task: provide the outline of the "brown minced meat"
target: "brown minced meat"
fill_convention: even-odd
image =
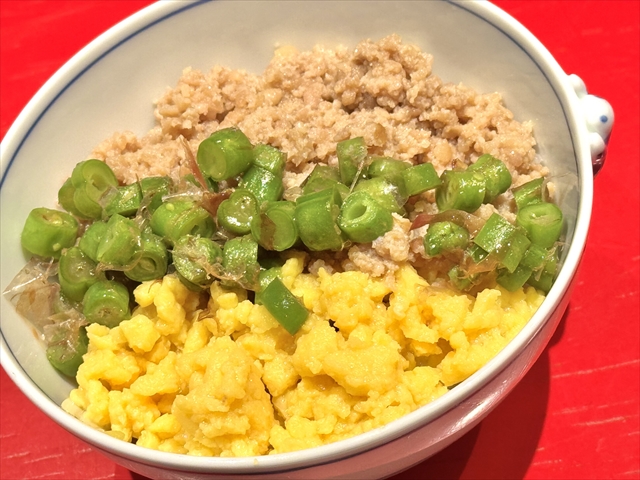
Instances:
[[[191,68],[185,69],[175,88],[171,88],[155,103],[156,126],[141,139],[131,132],[118,132],[97,146],[91,156],[107,161],[121,182],[128,184],[146,176],[167,175],[177,178],[190,172],[184,139],[195,153],[200,142],[219,129],[234,126],[240,128],[254,144],[267,143],[287,153],[288,161],[284,179],[286,189],[300,185],[317,162],[337,166],[336,143],[350,138],[363,136],[371,154],[388,156],[416,164],[430,161],[438,172],[472,163],[482,154],[488,153],[504,161],[512,173],[514,186],[546,174],[548,170],[537,161],[532,122],[516,122],[511,111],[504,107],[500,93],[479,94],[468,86],[445,83],[432,72],[433,57],[413,45],[404,44],[399,36],[391,35],[378,41],[364,40],[352,49],[342,46],[333,49],[317,46],[310,51],[300,52],[292,47],[280,47],[262,75],[216,66],[208,74]],[[419,261],[422,245],[411,230],[411,221],[397,216],[393,230],[371,244],[354,246],[339,255],[322,255],[308,266],[311,270],[321,267],[344,270],[358,269],[379,277],[393,271],[399,261]],[[496,209],[509,218],[512,201],[509,193],[500,196],[492,205],[484,205],[475,215],[486,218]],[[433,193],[426,193],[415,205],[414,215],[419,212],[434,213]]]

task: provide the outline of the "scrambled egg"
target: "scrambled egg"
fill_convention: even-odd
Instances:
[[[294,451],[344,439],[386,424],[439,397],[480,368],[517,334],[544,299],[533,287],[511,293],[500,288],[483,290],[476,298],[431,287],[406,263],[396,273],[394,286],[357,271],[329,274],[321,268],[318,275],[303,273],[304,257],[295,255],[284,264],[282,282],[301,299],[312,314],[295,337],[286,332],[263,306],[252,304],[244,290],[213,284],[207,299],[185,288],[174,275],[139,285],[133,294],[138,305],[130,319],[111,329],[94,323],[88,326],[89,349],[77,374],[78,386],[62,406],[87,423],[125,441],[163,451],[202,456],[249,456]]]

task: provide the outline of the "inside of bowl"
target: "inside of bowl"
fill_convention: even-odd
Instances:
[[[578,205],[578,167],[564,106],[548,80],[547,74],[524,48],[517,44],[508,33],[477,13],[479,8],[470,9],[464,4],[428,1],[384,2],[310,1],[222,2],[179,3],[156,4],[146,15],[117,29],[77,57],[50,84],[21,120],[24,127],[8,139],[0,195],[2,231],[1,286],[3,290],[27,261],[18,241],[24,220],[31,209],[40,206],[55,207],[58,189],[77,162],[84,160],[95,145],[115,131],[131,130],[140,136],[153,126],[153,101],[169,86],[174,85],[185,67],[209,70],[215,63],[260,73],[264,69],[277,45],[291,44],[302,50],[320,44],[331,47],[341,44],[352,46],[364,38],[378,39],[392,33],[399,33],[405,42],[414,43],[435,56],[434,73],[446,81],[465,84],[483,92],[501,92],[505,102],[519,120],[533,120],[540,159],[549,166],[558,186],[558,200],[567,217],[567,238],[571,239]],[[2,333],[9,351],[39,388],[56,403],[61,403],[72,387],[72,383],[59,375],[49,366],[41,344],[31,328],[16,313],[6,298],[2,298]]]

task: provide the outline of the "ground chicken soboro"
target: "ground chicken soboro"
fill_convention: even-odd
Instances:
[[[187,289],[173,276],[139,285],[134,295],[139,306],[131,319],[110,330],[97,324],[87,327],[91,345],[77,376],[79,386],[62,406],[87,422],[119,438],[160,450],[197,455],[241,456],[270,454],[312,447],[356,435],[389,422],[433,400],[477,370],[510,341],[537,309],[544,297],[532,288],[510,293],[500,288],[487,288],[474,297],[435,287],[437,266],[425,264],[419,231],[411,230],[411,220],[396,215],[392,230],[370,244],[357,245],[337,254],[292,252],[283,270],[283,282],[312,313],[298,334],[290,336],[262,306],[250,303],[245,290],[225,288],[214,282],[207,301]],[[432,57],[390,35],[377,42],[363,41],[354,49],[317,47],[307,53],[280,47],[262,76],[217,66],[208,73],[186,68],[176,87],[167,91],[156,105],[157,126],[141,139],[129,132],[117,133],[97,147],[92,156],[105,160],[124,184],[146,176],[169,175],[176,178],[190,172],[182,139],[196,152],[199,143],[220,128],[238,126],[253,143],[268,143],[289,154],[284,186],[294,192],[318,162],[336,166],[336,142],[362,135],[371,154],[388,156],[414,163],[432,162],[438,172],[471,163],[486,152],[506,162],[516,186],[548,172],[535,159],[532,125],[515,121],[498,93],[480,94],[465,86],[445,84],[431,72]],[[507,192],[475,214],[486,219],[496,210],[509,219],[511,198]],[[414,212],[435,212],[432,191],[416,202]]]

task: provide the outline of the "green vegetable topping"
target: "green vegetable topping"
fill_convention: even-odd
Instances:
[[[103,206],[107,196],[110,192],[118,187],[118,181],[110,167],[105,162],[95,159],[91,159],[79,163],[73,170],[71,176],[71,182],[74,189],[73,200],[75,207],[84,217],[92,219],[101,219],[103,212]]]
[[[336,151],[338,159],[339,171],[341,182],[349,187],[364,168],[364,162],[367,156],[367,147],[362,136],[339,142],[336,147]]]
[[[280,174],[275,174],[268,170],[257,166],[252,166],[244,174],[240,183],[240,187],[244,188],[252,193],[258,201],[260,207],[264,202],[277,201],[282,197],[283,191],[283,182]]]
[[[148,177],[141,179],[139,183],[141,191],[142,197],[141,205],[145,205],[150,213],[153,213],[162,203],[162,196],[169,194],[171,183],[170,177],[160,176],[158,177]]]
[[[337,221],[340,228],[351,241],[363,243],[371,242],[393,228],[393,218],[391,212],[377,202],[365,191],[356,191],[347,197],[343,203]]]
[[[383,208],[388,211],[402,215],[405,213],[404,203],[406,203],[408,196],[404,187],[404,183],[401,176],[394,178],[400,182],[395,184],[390,177],[376,177],[360,181],[356,185],[354,192],[363,191],[367,193]]]
[[[211,237],[215,230],[215,225],[213,219],[207,210],[199,206],[195,202],[188,200],[171,200],[162,204],[156,209],[151,218],[150,225],[154,233],[164,238],[168,243],[173,244],[181,237],[188,234],[206,237]]]
[[[285,167],[287,159],[287,154],[269,145],[259,144],[254,147],[254,165],[269,171],[275,175],[281,176]]]
[[[158,236],[149,231],[143,231],[141,237],[142,242],[141,245],[142,251],[138,254],[137,259],[131,268],[125,270],[124,272],[127,277],[135,281],[140,282],[151,280],[158,279],[165,275],[167,271],[169,260],[169,255],[166,247],[161,237]]]
[[[530,204],[519,210],[516,219],[516,223],[524,229],[532,242],[545,248],[550,248],[559,239],[563,226],[563,216],[561,211],[555,204],[544,202]]]
[[[462,210],[471,213],[478,209],[482,204],[485,198],[486,186],[485,180],[479,172],[469,171],[460,171],[446,170],[441,176],[442,184],[437,188],[436,195],[436,202],[440,211],[453,209]]]
[[[526,236],[513,225],[498,214],[494,213],[487,221],[480,231],[473,240],[473,242],[487,252],[496,254],[497,258],[501,261],[502,265],[507,268],[510,273],[515,270],[531,242]]]
[[[238,188],[225,200],[220,203],[217,212],[217,217],[218,225],[230,232],[236,235],[244,235],[251,232],[251,222],[259,213],[258,202],[253,194],[248,189]]]
[[[306,247],[313,251],[332,250],[340,250],[343,245],[343,235],[337,224],[337,219],[340,213],[340,207],[343,201],[337,188],[333,187],[317,192],[301,196],[296,200],[295,220],[300,238]]]
[[[104,274],[97,271],[97,264],[82,252],[79,247],[72,247],[65,250],[60,258],[58,273],[58,277],[61,289],[66,298],[74,302],[82,302],[84,296],[89,287],[98,281],[104,278]]]
[[[411,167],[409,163],[388,157],[372,156],[367,169],[367,175],[369,178],[378,177],[392,177],[402,173],[405,170]]]
[[[517,208],[519,210],[530,204],[542,202],[543,200],[543,184],[544,180],[542,177],[530,181],[513,189],[513,193]]]
[[[108,228],[107,223],[102,221],[96,221],[89,226],[79,240],[78,245],[82,252],[95,262],[99,262],[97,253],[99,244],[106,233]]]
[[[110,280],[101,280],[90,286],[84,296],[83,301],[83,308],[82,312],[89,323],[97,323],[112,328],[116,326],[123,320],[130,318],[129,301],[130,303],[129,293],[126,287],[122,284],[118,282]]]
[[[304,323],[308,317],[309,313],[300,300],[291,293],[277,276],[269,282],[260,295],[260,300],[269,312],[290,334],[294,335]]]
[[[228,240],[223,247],[222,258],[223,271],[232,284],[236,283],[249,290],[255,290],[259,288],[258,279],[260,268],[258,261],[258,245],[251,235],[247,235]]]
[[[110,216],[114,214],[119,214],[125,216],[130,216],[135,215],[141,204],[142,196],[140,185],[137,182],[129,185],[118,187],[105,206],[104,211],[105,215]]]
[[[141,231],[137,224],[132,220],[117,214],[114,214],[107,223],[107,227],[98,245],[96,252],[96,257],[97,261],[116,269],[131,265],[141,250]]]
[[[485,192],[484,203],[491,203],[499,195],[507,191],[511,185],[512,181],[511,175],[506,165],[500,160],[489,154],[484,154],[478,158],[476,162],[468,167],[467,171],[478,172],[483,176],[485,183]]]
[[[69,377],[75,377],[78,369],[83,360],[83,355],[88,351],[88,338],[84,328],[80,328],[77,333],[75,340],[70,344],[69,340],[63,339],[56,341],[48,346],[46,352],[47,358],[51,365],[63,374]]]
[[[250,167],[254,160],[254,156],[253,147],[246,135],[236,128],[226,128],[215,132],[209,137],[200,143],[197,154],[197,163],[203,175],[207,176],[216,181],[226,180],[236,176],[244,172]]]
[[[424,163],[409,168],[403,171],[402,176],[408,196],[416,195],[440,186],[442,182],[438,176],[432,164],[428,163]]]
[[[23,228],[21,236],[21,241],[22,247],[30,253],[36,255],[43,257],[59,258],[63,249],[73,246],[77,238],[79,227],[78,221],[74,217],[68,213],[42,207],[33,209],[28,215]]]
[[[255,216],[251,224],[251,230],[253,237],[261,246],[267,250],[278,251],[284,251],[294,246],[299,240],[298,228],[295,219],[295,213],[296,207],[295,203],[287,201],[269,202],[264,211],[258,215]]]
[[[445,251],[450,251],[456,249],[465,249],[469,243],[469,232],[464,228],[450,221],[444,221],[431,224],[428,229],[423,240],[425,251],[429,256],[435,256]]]
[[[174,246],[172,254],[174,265],[179,276],[185,285],[193,290],[199,290],[211,284],[213,280],[211,272],[214,265],[222,263],[222,251],[220,247],[210,239],[189,235],[185,235],[178,240]]]

